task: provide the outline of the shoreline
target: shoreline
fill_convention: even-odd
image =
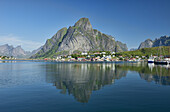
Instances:
[[[15,60],[0,60],[1,61],[28,61],[41,62],[50,62],[63,63],[142,63],[146,61],[63,61],[49,60],[34,60],[30,59],[32,60],[28,59],[19,59]]]

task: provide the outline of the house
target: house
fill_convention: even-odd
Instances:
[[[76,59],[75,58],[71,58],[70,61],[76,61]]]
[[[56,57],[56,59],[61,59],[61,57]]]
[[[72,58],[72,56],[67,56],[67,58]]]
[[[106,52],[102,52],[102,54],[106,54]]]
[[[100,52],[96,52],[93,54],[102,54]]]
[[[170,62],[170,56],[165,56],[165,60]]]
[[[158,58],[158,56],[153,56],[153,58]]]
[[[77,60],[80,61],[84,60],[86,58],[84,57],[77,57]]]
[[[88,53],[83,53],[82,51],[81,55],[88,55]]]
[[[142,58],[145,58],[145,56],[142,56]]]
[[[86,61],[86,59],[82,59],[81,61]]]
[[[115,54],[115,52],[110,53],[113,54]]]
[[[139,58],[139,56],[136,56],[136,58]]]
[[[105,57],[111,59],[111,55],[107,56]]]

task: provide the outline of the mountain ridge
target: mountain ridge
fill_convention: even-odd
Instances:
[[[155,40],[148,39],[143,42],[139,45],[138,49],[147,48],[155,47],[162,46],[170,46],[170,36],[161,36],[160,38],[156,38]]]
[[[68,29],[65,27],[61,29],[50,39],[48,39],[39,52],[32,56],[30,57],[33,58],[42,58],[51,57],[55,58],[57,56],[71,54],[75,53],[79,51],[81,52],[96,51],[116,51],[114,52],[126,51],[128,50],[126,44],[124,44],[119,41],[115,41],[115,38],[109,35],[102,33],[99,31],[95,29],[93,29],[91,24],[88,18],[81,18],[73,25],[75,26],[70,26]]]
[[[33,52],[27,51],[26,51],[20,46],[22,45],[19,45],[15,47],[13,45],[5,44],[4,45],[0,45],[0,56],[6,56],[10,57],[13,56],[15,58],[28,58],[33,55],[37,53],[40,49],[41,47],[37,49],[32,51]]]

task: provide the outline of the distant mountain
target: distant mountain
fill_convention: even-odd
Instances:
[[[42,48],[41,50],[31,57],[32,58],[37,58],[54,57],[68,54],[72,54],[81,51],[79,52],[98,51],[114,51],[118,52],[122,51],[126,51],[128,50],[126,44],[124,44],[118,41],[115,41],[115,38],[109,35],[107,35],[95,29],[93,29],[91,23],[90,23],[88,18],[82,18],[77,22],[76,22],[74,26],[70,26],[67,30],[67,28],[63,28],[56,33],[52,38],[47,40],[45,44]]]
[[[153,44],[153,47],[162,46],[170,46],[170,36],[163,36],[157,39],[156,38]]]
[[[30,52],[25,51],[20,47],[22,46],[13,47],[11,44],[11,46],[7,44],[0,46],[0,55],[7,56],[12,56],[16,58],[23,58],[27,57],[32,53]]]
[[[12,45],[4,44],[6,45],[1,45],[0,48],[0,56],[12,56],[16,58],[28,58],[32,55],[33,55],[38,52],[41,48],[41,47],[38,49],[31,52],[30,51],[26,51],[22,48],[20,47],[22,46],[13,47]]]
[[[170,36],[163,36],[159,38],[154,40],[148,39],[141,43],[138,49],[147,48],[155,47],[162,46],[170,46]]]
[[[139,48],[137,49],[146,48],[151,48],[153,45],[153,41],[150,39],[148,39],[146,40],[140,44]]]
[[[137,48],[132,48],[128,51],[133,51],[137,50]]]

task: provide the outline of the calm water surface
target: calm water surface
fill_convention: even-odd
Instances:
[[[157,66],[152,64],[148,65],[144,63],[66,63],[44,62],[22,61],[0,61],[0,112],[114,112],[112,111],[119,112],[170,112],[170,70],[169,66]]]

